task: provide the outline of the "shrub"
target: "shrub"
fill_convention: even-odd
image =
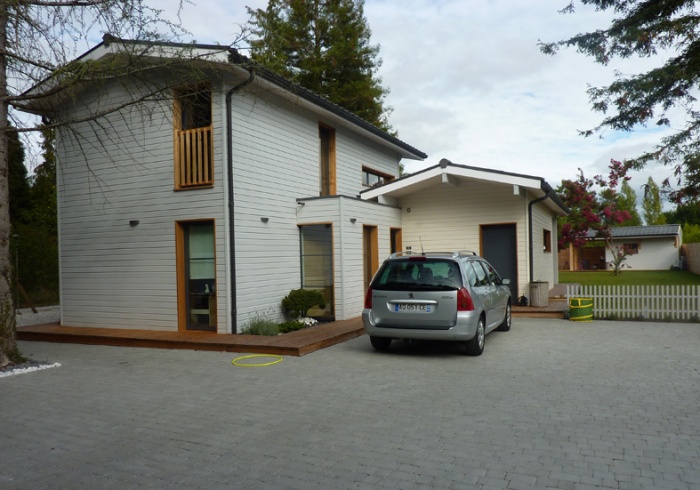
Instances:
[[[316,290],[301,289],[297,289],[291,291],[282,301],[282,308],[289,313],[292,318],[306,317],[308,310],[315,306],[319,306],[321,308],[325,308],[325,303],[323,295],[320,291]]]
[[[298,321],[288,321],[290,322],[285,322],[278,325],[280,333],[286,333],[296,331],[304,328],[307,326],[303,323]]]
[[[280,332],[279,326],[276,323],[266,319],[258,317],[250,321],[247,326],[243,328],[242,333],[252,335],[257,335],[274,336],[279,334]]]

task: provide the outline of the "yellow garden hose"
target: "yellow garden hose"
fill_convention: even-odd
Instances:
[[[281,356],[268,354],[255,354],[251,355],[248,355],[236,358],[237,359],[232,360],[232,364],[236,366],[243,367],[261,367],[273,365],[281,362],[283,358]],[[242,363],[238,362],[253,358],[273,358],[274,360],[269,362],[259,363]]]

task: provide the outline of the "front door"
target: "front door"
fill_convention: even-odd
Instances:
[[[217,313],[214,234],[214,221],[202,221],[184,222],[178,223],[178,268],[180,315],[180,328],[187,330],[198,330],[215,331],[217,326]]]
[[[496,270],[502,278],[510,279],[510,284],[511,296],[514,304],[517,300],[518,286],[517,275],[517,249],[516,224],[500,224],[498,225],[481,225],[482,243],[482,255]]]
[[[378,268],[378,231],[376,226],[365,225],[363,228],[363,259],[364,281],[364,290],[366,292],[374,275]]]

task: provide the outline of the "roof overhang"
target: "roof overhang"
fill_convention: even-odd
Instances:
[[[532,194],[535,199],[546,197],[542,202],[558,216],[564,216],[569,214],[570,210],[556,193],[543,178],[532,176],[463,165],[455,164],[443,159],[439,164],[390,182],[361,192],[361,198],[367,200],[379,198],[383,196],[397,199],[421,190],[444,184],[459,185],[460,181],[477,181],[494,184],[509,185],[526,190]]]
[[[370,140],[403,158],[423,161],[427,155],[321,96],[294,83],[254,63],[228,46],[203,44],[193,44],[158,42],[119,39],[106,34],[102,42],[77,58],[74,62],[89,62],[116,59],[120,56],[126,56],[125,67],[143,70],[173,66],[179,62],[188,63],[196,62],[204,67],[210,67],[222,74],[227,73],[235,78],[248,77],[252,71],[255,76],[253,83],[256,91],[262,91],[279,96],[304,109],[316,114],[330,124],[341,126]],[[42,81],[23,94],[28,99],[19,109],[42,116],[50,114],[54,107],[58,107],[80,90],[89,87],[90,81],[73,82],[69,89],[62,88],[61,73],[56,74]],[[129,76],[116,73],[113,78]]]

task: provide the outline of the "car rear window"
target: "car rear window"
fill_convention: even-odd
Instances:
[[[462,288],[462,281],[458,266],[453,260],[429,259],[419,261],[397,260],[385,262],[372,283],[370,288],[378,290],[456,290]]]

